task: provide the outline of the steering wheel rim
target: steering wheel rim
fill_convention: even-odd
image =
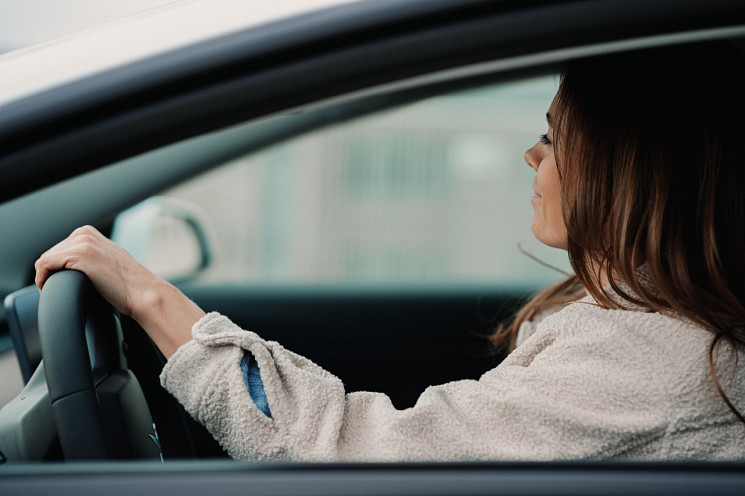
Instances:
[[[49,396],[64,459],[98,459],[160,457],[160,450],[151,416],[137,379],[127,368],[122,349],[122,336],[117,315],[111,306],[106,303],[83,273],[71,270],[54,273],[46,282],[40,296],[38,312],[38,325],[40,342]]]

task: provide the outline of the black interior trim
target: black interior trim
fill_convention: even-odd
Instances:
[[[372,391],[386,393],[398,409],[411,407],[428,386],[464,379],[477,379],[504,359],[507,350],[494,350],[487,339],[496,324],[510,318],[532,291],[483,285],[459,288],[455,285],[408,286],[330,285],[275,287],[225,284],[181,286],[182,290],[202,308],[227,315],[243,329],[254,330],[265,339],[279,342],[286,348],[312,360],[343,380],[346,391]]]

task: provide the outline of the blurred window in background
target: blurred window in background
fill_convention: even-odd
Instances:
[[[198,205],[209,220],[216,244],[213,263],[200,277],[204,281],[275,283],[361,282],[493,282],[510,286],[547,284],[562,276],[527,256],[523,251],[569,272],[566,252],[543,247],[530,232],[533,171],[524,163],[523,154],[546,130],[545,114],[557,87],[557,78],[550,76],[428,99],[406,107],[368,116],[302,136],[230,163],[167,191],[162,195]]]

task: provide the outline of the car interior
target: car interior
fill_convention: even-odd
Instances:
[[[557,82],[553,72],[537,78],[532,73],[469,86],[460,81],[439,97],[427,88],[277,117],[257,124],[241,125],[151,152],[28,195],[2,208],[10,222],[18,211],[39,215],[51,205],[62,205],[63,226],[89,222],[91,211],[101,212],[96,225],[156,271],[162,272],[203,308],[228,315],[234,322],[315,361],[343,380],[348,391],[384,391],[400,409],[412,406],[426,386],[476,377],[498,364],[507,350],[492,348],[487,336],[541,284],[561,277],[560,269],[546,268],[525,255],[522,245],[531,243],[525,191],[529,191],[529,172],[520,155],[530,145]],[[166,458],[225,456],[219,446],[159,385],[158,373],[166,361],[132,319],[121,318],[128,365],[143,389]],[[42,359],[36,314],[40,294],[32,284],[10,294],[5,301],[7,320],[24,380],[32,385],[44,383],[31,377]],[[46,447],[38,457],[54,459],[62,454],[53,440],[40,441],[38,431],[17,429],[34,435],[23,443]],[[173,263],[193,239],[198,262]],[[496,117],[484,119],[483,108],[491,102]],[[285,248],[256,246],[271,238]],[[382,163],[399,167],[378,175]],[[187,234],[173,237],[173,222]],[[145,201],[120,213],[121,208],[145,197]],[[227,253],[241,235],[247,242]],[[310,173],[320,179],[314,184],[305,180]],[[431,164],[435,156],[443,157],[442,164]],[[474,218],[468,227],[460,215]],[[33,238],[40,234],[27,230],[22,234]],[[302,248],[285,254],[288,245]],[[315,243],[315,258],[307,255]],[[561,264],[561,256],[546,252]]]
[[[518,38],[526,27],[518,22],[502,32],[485,23],[451,55],[408,68],[406,57],[434,39],[455,41],[459,30],[434,30],[412,41],[402,35],[382,49],[371,34],[356,47],[325,57],[323,42],[306,51],[328,65],[310,68],[298,52],[281,52],[283,62],[246,76],[237,63],[227,64],[215,75],[191,74],[172,87],[162,82],[129,93],[117,87],[96,97],[112,105],[84,101],[85,84],[70,90],[71,127],[56,134],[54,114],[31,136],[33,125],[13,135],[25,148],[0,160],[14,189],[0,184],[0,231],[14,234],[0,238],[0,291],[7,296],[0,311],[0,343],[13,354],[21,375],[14,399],[0,406],[0,450],[4,459],[52,462],[72,459],[66,447],[125,432],[101,458],[167,460],[226,458],[221,446],[160,386],[159,375],[166,360],[135,322],[103,305],[84,281],[64,279],[51,302],[33,286],[35,258],[78,227],[89,223],[122,245],[151,270],[167,278],[204,309],[222,313],[239,325],[310,359],[343,380],[346,390],[385,392],[399,410],[412,406],[427,386],[463,379],[475,379],[502,361],[508,350],[493,347],[487,337],[536,291],[565,277],[570,269],[565,253],[540,246],[530,233],[532,175],[521,154],[545,131],[545,113],[557,88],[561,59],[638,48],[638,43],[609,43],[554,52],[526,46],[504,62],[505,39]],[[39,329],[61,327],[62,321],[81,329],[53,366],[60,377],[78,375],[91,382],[89,404],[100,393],[99,410],[115,422],[83,432],[64,429],[51,405],[44,367],[67,344]],[[188,466],[170,465],[159,480],[163,485],[188,473]],[[646,465],[635,472],[641,488],[665,490],[672,476],[645,487]],[[699,38],[742,36],[742,28],[698,34]],[[466,60],[462,54],[490,37],[489,49]],[[297,94],[300,76],[307,76],[308,93],[283,101],[284,95]],[[129,432],[147,431],[147,442],[135,447]],[[644,34],[654,22],[639,23],[628,36]],[[372,53],[370,66],[356,72],[355,62]],[[627,473],[609,467],[609,480],[624,479]],[[592,8],[571,19],[592,23]],[[324,87],[338,65],[338,86]],[[17,165],[36,164],[26,179]],[[658,37],[649,43],[696,41]],[[389,66],[396,68],[388,80],[377,74]],[[691,467],[669,466],[675,478]],[[567,35],[558,32],[545,37],[544,44]],[[182,52],[179,63],[189,64],[191,54]],[[114,339],[97,339],[101,331]]]

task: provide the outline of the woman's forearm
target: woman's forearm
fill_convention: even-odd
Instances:
[[[192,339],[191,329],[193,325],[206,314],[199,306],[187,297],[178,289],[163,279],[158,279],[155,283],[136,299],[131,316],[147,333],[167,359],[171,357],[178,348]]]

